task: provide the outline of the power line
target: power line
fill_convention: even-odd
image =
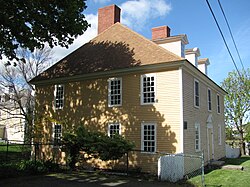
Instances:
[[[223,39],[225,45],[231,58],[233,63],[235,67],[237,72],[238,72],[240,78],[242,79],[242,77],[238,69],[233,57],[229,48],[226,41],[221,29],[216,18],[212,9],[209,2],[207,1],[209,0],[206,0],[208,6],[210,11],[211,12],[214,19],[221,35]]]
[[[222,12],[228,28],[233,42],[234,44],[234,46],[235,48],[240,61],[243,69],[244,71],[244,66],[241,58],[237,47],[236,44],[235,40],[234,39],[233,35],[231,31],[231,29],[228,22],[224,11],[220,2],[220,0],[218,0],[218,3]]]

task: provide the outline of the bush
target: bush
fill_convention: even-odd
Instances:
[[[0,164],[0,178],[14,177],[17,176],[31,174],[31,175],[36,174],[41,174],[49,172],[61,171],[59,165],[55,163],[51,160],[44,161],[24,160],[22,161],[18,163],[11,163],[5,164],[7,163]]]
[[[27,172],[25,173],[33,174],[44,173],[50,171],[46,167],[44,163],[45,162],[39,161],[30,160],[28,161],[22,161],[19,163],[18,164],[18,168],[16,168],[20,171]]]
[[[82,125],[77,128],[75,132],[69,132],[64,134],[63,137],[62,145],[64,146],[63,149],[67,152],[67,156],[70,168],[74,169],[75,165],[80,154],[80,150],[86,153],[91,157],[98,158],[105,161],[110,160],[115,160],[120,158],[126,153],[130,151],[131,151],[134,146],[134,144],[123,137],[119,135],[118,134],[112,137],[110,137],[100,132],[92,132],[85,129]]]

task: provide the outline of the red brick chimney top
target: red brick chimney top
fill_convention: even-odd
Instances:
[[[99,34],[117,22],[120,22],[120,13],[121,9],[117,6],[115,5],[112,5],[108,6],[101,8],[98,9],[98,34]]]
[[[167,26],[162,26],[158,27],[152,28],[152,40],[162,39],[165,38],[170,37],[170,28]]]

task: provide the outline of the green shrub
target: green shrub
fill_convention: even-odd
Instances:
[[[60,164],[55,163],[52,159],[48,159],[50,160],[47,160],[43,163],[45,167],[46,167],[49,172],[51,172],[60,171],[61,169],[59,165]]]
[[[67,153],[67,160],[71,169],[74,169],[75,165],[78,160],[81,151],[86,153],[91,156],[89,157],[99,158],[106,161],[109,160],[115,160],[120,158],[125,155],[125,153],[131,151],[134,146],[134,144],[123,137],[119,135],[118,134],[112,137],[110,137],[103,133],[99,132],[92,132],[85,129],[82,125],[77,128],[75,132],[70,132],[64,133],[62,142],[63,148]]]
[[[33,174],[44,173],[50,171],[46,167],[44,163],[45,162],[39,161],[30,160],[28,161],[22,161],[19,163],[18,164],[18,168],[16,168],[20,171],[27,172],[25,173]]]
[[[14,177],[17,176],[29,174],[40,174],[44,173],[49,172],[61,171],[60,165],[55,163],[51,160],[42,161],[36,160],[38,161],[30,160],[24,160],[17,163],[4,163],[0,164],[0,178]]]

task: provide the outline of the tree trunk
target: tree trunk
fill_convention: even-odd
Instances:
[[[241,137],[240,141],[241,155],[242,157],[242,155],[246,155],[245,146],[244,137],[243,136],[243,132],[241,132],[240,135],[241,136],[240,139]]]

